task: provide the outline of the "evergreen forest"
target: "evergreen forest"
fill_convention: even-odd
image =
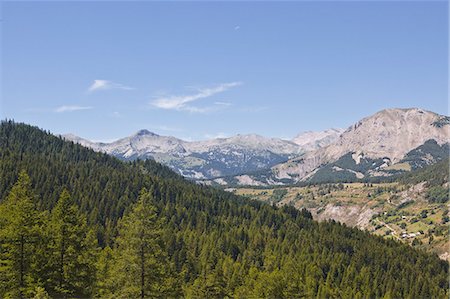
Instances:
[[[36,127],[8,120],[0,124],[0,298],[449,298],[448,263],[429,253],[331,221],[319,223],[313,220],[309,212],[288,206],[279,207],[243,198],[221,190],[187,181],[166,167],[151,160],[126,162],[64,140]]]

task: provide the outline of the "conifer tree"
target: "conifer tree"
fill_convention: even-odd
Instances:
[[[36,249],[40,240],[40,216],[35,207],[35,194],[33,193],[29,176],[23,171],[20,173],[17,181],[12,188],[5,202],[0,205],[0,297],[7,298],[29,298],[33,293],[35,288],[39,283],[39,278],[37,274],[36,263]]]
[[[113,283],[114,281],[112,275],[114,274],[112,270],[114,261],[113,258],[113,252],[111,248],[107,246],[99,252],[98,258],[96,262],[96,280],[94,288],[93,297],[96,298],[108,298],[112,297]]]
[[[130,212],[123,217],[119,224],[119,235],[117,239],[117,245],[114,251],[114,274],[109,277],[113,278],[112,286],[114,295],[120,298],[144,298],[165,297],[173,295],[174,287],[168,279],[170,267],[161,245],[161,223],[156,212],[156,209],[152,203],[152,196],[146,189],[142,189],[140,193],[138,201]]]
[[[49,268],[51,272],[49,279],[53,295],[61,297],[72,296],[90,296],[92,283],[95,276],[95,267],[97,240],[93,231],[88,229],[85,216],[79,213],[77,206],[66,189],[64,189],[61,194],[57,204],[52,212],[50,224],[49,228],[51,233]]]

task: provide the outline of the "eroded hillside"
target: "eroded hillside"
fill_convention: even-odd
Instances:
[[[234,189],[235,193],[281,206],[286,205],[292,205],[299,209],[306,208],[312,213],[314,219],[321,221],[332,219],[345,224],[367,230],[375,234],[407,243],[415,247],[424,248],[435,252],[443,259],[449,259],[448,250],[450,243],[447,237],[449,220],[448,211],[448,204],[444,203],[445,199],[436,201],[430,200],[434,188],[426,186],[425,181],[409,186],[398,183],[387,183],[373,184],[361,183],[339,184],[326,184],[314,186],[266,189],[244,188]]]

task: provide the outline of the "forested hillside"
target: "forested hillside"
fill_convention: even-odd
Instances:
[[[288,207],[279,208],[253,201],[247,201],[229,193],[188,182],[161,165],[150,161],[126,163],[60,139],[35,127],[6,121],[0,127],[0,298],[152,298],[159,297],[222,298],[358,298],[373,297],[396,298],[447,298],[449,294],[447,281],[448,263],[437,257],[391,240],[387,240],[332,222],[316,223],[308,212]]]
[[[448,202],[449,198],[449,169],[450,165],[448,155],[447,158],[435,164],[411,173],[407,174],[400,178],[400,182],[404,184],[417,184],[421,182],[425,182],[426,187],[428,187],[427,193],[425,196],[430,203],[444,203]]]
[[[422,182],[427,182],[427,186],[433,187],[436,186],[441,186],[448,183],[449,177],[449,172],[450,164],[448,154],[446,159],[429,166],[410,173],[405,174],[399,178],[399,181],[404,184],[416,184]]]

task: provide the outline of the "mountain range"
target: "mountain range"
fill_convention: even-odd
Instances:
[[[161,136],[144,129],[128,137],[109,143],[92,142],[71,134],[62,135],[66,139],[101,152],[107,153],[123,160],[146,159],[153,159],[168,166],[183,176],[193,179],[210,179],[267,169],[273,166],[299,156],[310,150],[320,148],[336,140],[343,129],[332,129],[321,132],[306,132],[300,134],[290,141],[277,138],[268,138],[254,134],[238,135],[227,138],[218,138],[209,140],[189,142],[170,136]]]
[[[146,130],[142,130],[131,136],[109,143],[97,143],[69,134],[62,136],[66,139],[125,160],[144,159],[153,159],[168,166],[185,177],[202,181],[208,184],[231,185],[279,185],[305,182],[354,181],[387,176],[432,164],[449,156],[450,117],[416,108],[408,109],[386,109],[358,121],[345,130],[341,129],[331,129],[319,132],[302,132],[290,141],[277,138],[268,138],[253,134],[191,142],[168,136],[161,136]]]
[[[274,166],[268,171],[237,176],[231,179],[227,178],[226,182],[241,185],[260,185],[289,184],[301,182],[355,181],[379,177],[384,177],[422,167],[441,160],[449,155],[450,127],[450,117],[416,108],[411,109],[387,109],[365,118],[352,125],[333,142],[326,146],[310,151],[299,157],[294,158]],[[223,179],[215,183],[223,184]]]

